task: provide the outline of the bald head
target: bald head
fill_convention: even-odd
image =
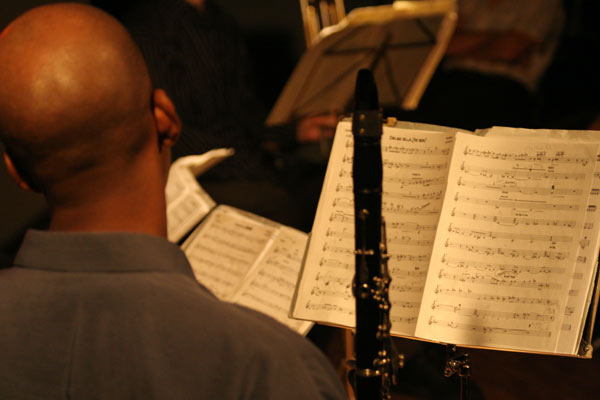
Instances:
[[[150,138],[148,132],[153,126],[151,101],[152,93],[150,81],[142,56],[123,27],[110,16],[90,6],[71,3],[39,7],[24,14],[10,24],[0,37],[0,136],[17,167],[40,189],[46,191],[62,181],[95,168],[104,168],[117,163],[123,166],[136,155]]]

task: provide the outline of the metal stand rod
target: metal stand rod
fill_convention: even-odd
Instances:
[[[469,356],[468,354],[458,354],[456,346],[449,343],[446,347],[446,361],[444,371],[444,376],[449,378],[458,373],[459,381],[459,400],[470,400],[470,382],[471,368]]]

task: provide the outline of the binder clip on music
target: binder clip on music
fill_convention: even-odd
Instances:
[[[385,232],[381,203],[383,174],[381,150],[382,117],[378,102],[377,90],[371,70],[361,69],[357,75],[355,98],[356,106],[352,122],[352,129],[354,140],[353,184],[355,211],[355,259],[356,267],[353,285],[353,291],[356,303],[356,321],[355,358],[350,375],[357,399],[390,399],[391,380],[395,378],[390,333],[391,325],[389,315],[390,308],[389,293],[390,278],[387,267],[387,254]]]

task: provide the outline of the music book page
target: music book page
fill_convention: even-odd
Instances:
[[[233,154],[233,149],[215,149],[200,155],[189,156],[178,159],[171,165],[165,191],[167,206],[167,237],[172,242],[178,242],[214,208],[216,204],[212,198],[207,194],[197,182],[196,177],[219,162]]]
[[[302,334],[307,333],[313,323],[290,320],[288,314],[308,235],[303,233],[250,213],[229,206],[221,205],[216,207],[187,240],[182,247],[189,260],[196,279],[223,301],[238,303],[262,312],[282,322]]]
[[[390,291],[392,332],[399,335],[414,335],[421,298],[443,198],[454,138],[454,133],[446,133],[384,127],[382,142],[383,168],[383,180],[382,211],[387,225],[389,268],[392,279]],[[342,121],[338,125],[325,180],[310,240],[310,245],[297,291],[293,314],[295,318],[314,320],[349,326],[355,326],[354,303],[351,288],[354,271],[354,213],[351,172],[352,168],[353,142],[350,121]]]
[[[444,203],[435,240],[416,333],[418,337],[457,344],[551,352],[556,351],[571,280],[581,247],[591,245],[581,240],[598,149],[597,144],[538,141],[534,142],[512,142],[506,139],[484,138],[458,133]]]
[[[307,242],[307,234],[288,227],[282,226],[277,232],[271,244],[262,255],[231,301],[262,312],[273,317],[284,324],[304,335],[308,333],[314,323],[308,321],[296,320],[288,317],[291,303]]]
[[[596,162],[596,168],[594,174],[584,221],[584,227],[581,239],[582,243],[591,243],[580,248],[576,265],[571,280],[569,296],[565,307],[561,329],[558,340],[557,353],[574,353],[583,333],[585,317],[592,301],[593,293],[593,285],[597,271],[596,266],[596,256],[600,250],[600,224],[596,222],[600,204],[600,163]],[[519,128],[497,127],[492,127],[484,134],[488,137],[510,137],[514,139],[534,141],[540,138],[558,140],[564,140],[596,143],[600,142],[600,131],[594,131],[535,130]]]
[[[217,163],[233,154],[233,149],[216,149],[203,154],[180,158],[172,164],[165,191],[167,200],[168,239],[177,243],[204,219],[182,246],[191,264],[195,277],[220,299],[240,304],[268,315],[303,335],[307,334],[314,323],[289,318],[289,310],[307,242],[307,234],[266,219],[254,214],[223,205],[218,206],[197,182],[196,177]]]

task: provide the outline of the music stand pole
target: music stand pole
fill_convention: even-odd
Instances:
[[[458,354],[456,346],[451,344],[447,344],[446,349],[446,361],[444,371],[444,377],[449,378],[458,373],[459,381],[459,400],[470,400],[470,382],[471,368],[469,354]]]

